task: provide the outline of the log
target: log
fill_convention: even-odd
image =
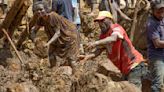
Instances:
[[[22,19],[25,15],[27,11],[27,10],[31,4],[31,1],[29,0],[16,0],[11,8],[7,14],[1,26],[1,28],[5,28],[3,29],[8,30],[8,33],[10,37],[11,37],[14,31],[20,24]],[[2,32],[1,35],[2,37]]]

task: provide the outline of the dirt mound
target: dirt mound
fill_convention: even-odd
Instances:
[[[63,66],[59,67],[49,68],[49,63],[47,59],[48,58],[42,59],[41,59],[33,53],[31,51],[30,55],[24,52],[20,52],[21,55],[26,62],[23,63],[25,63],[25,67],[21,68],[19,61],[14,54],[15,53],[11,53],[12,57],[5,60],[7,61],[0,61],[3,62],[7,62],[7,66],[5,67],[1,65],[0,68],[0,92],[128,92],[123,90],[127,89],[129,90],[134,88],[127,82],[122,81],[120,72],[112,65],[111,66],[108,60],[107,60],[100,57],[94,60],[89,61],[83,64],[78,64],[78,66],[73,70],[68,66]],[[106,64],[110,65],[110,67],[110,68],[103,65],[108,65]],[[100,70],[103,69],[105,70],[105,72]],[[136,92],[134,91],[127,91],[130,92]],[[138,92],[140,91],[135,91]]]

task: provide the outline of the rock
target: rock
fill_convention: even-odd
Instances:
[[[72,75],[72,68],[69,66],[62,66],[60,67],[56,70],[57,75],[58,74],[67,75],[69,76]]]
[[[71,92],[141,92],[137,87],[136,89],[135,85],[128,83],[130,82],[124,81],[112,81],[110,78],[110,77],[104,75],[99,73],[87,73],[89,74],[85,74],[78,79],[78,81],[73,83],[73,88],[77,88],[75,89],[77,90],[73,89],[72,90]]]
[[[8,67],[8,69],[14,72],[20,71],[21,69],[21,68],[20,64],[12,63],[10,63]]]
[[[7,92],[39,92],[39,91],[35,86],[30,83],[16,83],[11,85],[7,88]]]
[[[119,83],[121,85],[122,91],[123,92],[141,92],[141,90],[135,86],[135,85],[130,83],[127,81],[123,81]]]
[[[106,89],[108,85],[107,86],[108,82],[108,78],[102,74],[96,73],[88,73],[90,74],[85,74],[79,78],[77,82],[75,82],[73,86],[77,89],[76,90],[72,90],[72,92],[104,92],[102,91]]]
[[[24,41],[22,45],[22,48],[25,49],[33,50],[35,47],[34,42],[33,44],[31,40],[26,40],[28,41]]]
[[[34,51],[35,54],[40,57],[43,58],[47,57],[48,53],[48,48],[46,48],[43,46],[47,43],[46,42],[38,38],[37,40],[36,38],[36,41]]]
[[[32,80],[36,81],[40,79],[40,78],[38,74],[34,72],[32,75]]]
[[[31,62],[33,61],[30,62],[26,64],[26,69],[31,70],[35,70],[39,65],[35,62]]]
[[[0,65],[0,71],[5,70],[4,66]]]
[[[122,74],[120,72],[113,64],[110,60],[105,60],[107,61],[104,61],[99,64],[97,72],[103,74],[107,76],[109,76],[114,80],[121,80]]]
[[[13,72],[20,72],[21,71],[21,67],[20,60],[18,58],[14,57],[15,58],[7,58],[6,62],[7,64],[7,69]]]
[[[118,82],[110,81],[109,80],[108,85],[106,89],[105,88],[103,92],[142,92],[133,84],[131,84],[127,81],[120,81]]]

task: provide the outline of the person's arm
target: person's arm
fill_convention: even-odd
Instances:
[[[90,54],[91,58],[96,58],[98,56],[103,52],[104,48],[97,48],[94,52]]]
[[[160,38],[160,34],[162,33],[159,33],[163,30],[158,29],[158,26],[153,25],[150,21],[150,24],[148,21],[147,26],[147,35],[150,41],[151,40],[152,41],[155,48],[164,48],[164,40],[161,40]]]
[[[111,43],[117,41],[119,39],[124,39],[124,31],[125,31],[121,26],[117,26],[119,27],[112,28],[113,31],[110,36],[109,36],[105,38],[94,42],[90,42],[87,46],[88,49],[91,49],[98,45],[103,45]]]
[[[84,62],[90,59],[96,58],[98,56],[104,51],[104,48],[97,48],[95,51],[90,54],[84,55],[80,55],[79,58],[84,58],[79,62]]]
[[[101,40],[99,40],[93,43],[92,44],[96,46],[99,45],[101,45],[109,43],[116,41],[117,41],[118,35],[116,34],[114,34]]]
[[[158,37],[157,39],[153,39],[153,43],[156,49],[157,48],[164,48],[164,41],[159,39]]]
[[[53,36],[47,43],[45,46],[49,46],[52,42],[56,41],[59,36],[60,38],[61,32],[60,34],[60,30],[57,30],[57,31]]]

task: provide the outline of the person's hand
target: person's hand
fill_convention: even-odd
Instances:
[[[126,19],[131,22],[133,21],[133,19],[129,18]]]
[[[95,42],[89,42],[89,43],[85,45],[87,45],[86,49],[88,50],[92,49],[96,46]]]
[[[84,59],[86,55],[78,55],[78,59],[81,60],[83,60]]]
[[[45,48],[49,46],[49,44],[47,43],[43,45]]]

